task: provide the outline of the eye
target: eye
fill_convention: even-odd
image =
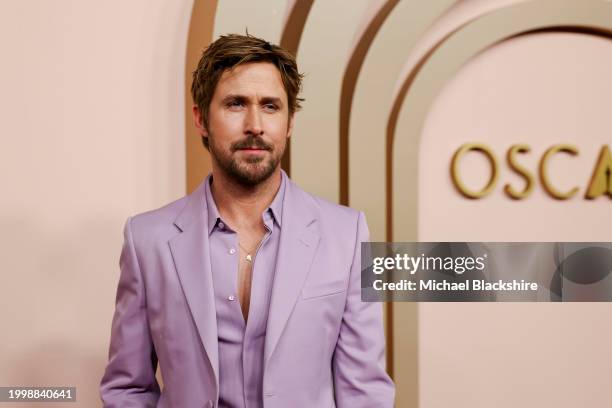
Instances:
[[[274,112],[278,110],[279,109],[277,105],[273,103],[268,103],[263,105],[264,110],[268,111],[269,112]]]
[[[238,99],[234,99],[232,100],[231,100],[226,103],[226,107],[231,108],[241,107],[244,106],[244,102]]]

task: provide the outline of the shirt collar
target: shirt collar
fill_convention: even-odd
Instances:
[[[208,233],[210,235],[221,219],[219,212],[211,192],[212,174],[209,174],[205,181],[204,189],[206,202],[208,210]],[[272,214],[275,222],[280,226],[282,225],[282,213],[284,197],[286,186],[286,182],[287,176],[285,172],[281,170],[281,181],[279,189],[275,197],[268,208],[266,210],[263,215],[265,220],[265,216],[268,211]]]
[[[275,197],[268,208],[271,212],[277,224],[280,226],[282,225],[282,212],[285,192],[286,182],[287,177],[285,172],[281,170],[281,181],[279,189]]]
[[[220,215],[217,207],[211,192],[211,188],[212,174],[209,174],[205,181],[205,197],[207,206],[208,222],[208,234],[210,235],[220,219]]]

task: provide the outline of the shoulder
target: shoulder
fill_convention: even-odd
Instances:
[[[183,212],[189,201],[190,196],[188,195],[167,204],[159,208],[133,215],[127,221],[130,231],[135,240],[139,242],[161,239],[167,239],[179,232],[174,223],[178,216]]]
[[[320,223],[325,229],[334,230],[338,232],[355,233],[360,224],[365,225],[365,215],[359,210],[332,202],[326,199],[307,192],[298,187],[295,183],[291,182],[291,189],[296,197],[305,204],[312,209]]]
[[[328,200],[306,192],[292,184],[291,188],[292,192],[290,202],[295,207],[292,212],[294,217],[299,216],[298,224],[307,224],[309,229],[317,234],[319,241],[319,254],[322,259],[333,260],[334,265],[343,271],[342,266],[352,265],[359,252],[361,242],[369,241],[369,233],[363,213],[355,209],[334,203]],[[304,212],[297,212],[296,208]]]
[[[186,206],[189,196],[185,196],[181,198],[171,202],[159,208],[136,214],[130,217],[133,225],[144,226],[149,225],[174,223],[173,222]]]

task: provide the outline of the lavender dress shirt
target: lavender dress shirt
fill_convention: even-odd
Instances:
[[[267,231],[260,245],[253,263],[249,313],[246,325],[237,295],[238,257],[240,253],[237,234],[220,216],[210,188],[212,180],[210,176],[205,183],[205,197],[208,208],[208,229],[211,264],[217,321],[219,360],[219,408],[263,408],[263,382],[264,350],[266,331],[271,294],[280,236],[282,209],[286,179],[283,173],[280,187],[270,206],[261,216]]]

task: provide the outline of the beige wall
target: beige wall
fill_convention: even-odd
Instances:
[[[161,205],[185,193],[183,90],[185,52],[191,1],[139,0],[124,1],[12,0],[0,2],[0,48],[3,54],[0,69],[0,113],[2,199],[0,203],[1,258],[0,315],[2,337],[0,349],[0,385],[77,385],[78,403],[70,406],[89,407],[100,406],[97,388],[105,364],[118,274],[118,258],[122,241],[122,227],[127,216]]]

